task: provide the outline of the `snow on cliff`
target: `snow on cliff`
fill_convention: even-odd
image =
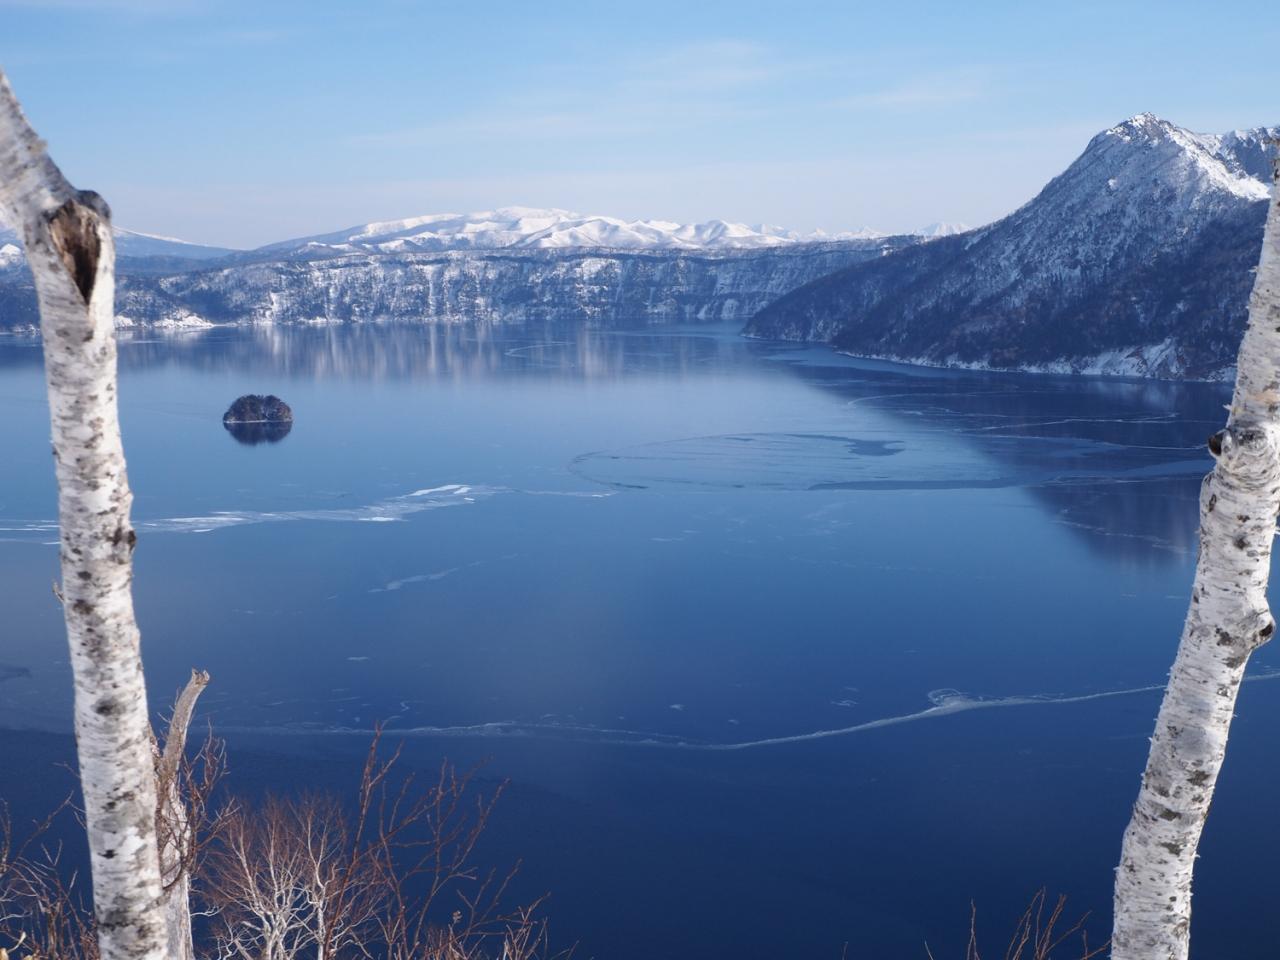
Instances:
[[[1268,179],[1277,127],[1216,135],[1197,134],[1145,112],[1096,135],[1076,161],[1029,202],[1000,221],[974,231],[935,239],[847,269],[789,294],[762,310],[747,328],[755,336],[826,341],[849,353],[948,366],[1119,373],[1144,376],[1220,378],[1228,375],[1238,346],[1269,193]]]

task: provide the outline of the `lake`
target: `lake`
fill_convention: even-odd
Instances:
[[[484,329],[360,326],[230,329],[173,337],[127,336],[120,346],[122,415],[138,533],[136,595],[153,706],[163,707],[194,665],[213,674],[202,712],[230,742],[232,785],[345,784],[375,722],[406,738],[409,761],[429,768],[444,756],[512,781],[484,854],[523,861],[518,893],[548,892],[553,940],[591,958],[840,957],[947,957],[962,956],[972,900],[987,953],[1001,951],[1021,907],[1041,885],[1096,915],[1090,929],[1105,939],[1114,863],[1187,603],[1194,563],[1198,480],[1212,465],[1203,442],[1223,421],[1223,386],[926,370],[839,357],[821,348],[743,340],[726,327],[542,336]],[[55,502],[38,342],[0,340],[0,727],[57,734],[70,730],[70,686],[60,612],[49,587],[57,572]],[[1270,826],[1280,789],[1271,743],[1280,715],[1274,644],[1256,656],[1199,863],[1194,940],[1239,958],[1269,953],[1280,843]],[[232,399],[248,392],[280,394],[297,418],[283,440],[240,443],[219,421]],[[34,734],[0,739],[25,764],[46,764],[66,740]],[[66,782],[42,773],[16,798],[29,805]]]

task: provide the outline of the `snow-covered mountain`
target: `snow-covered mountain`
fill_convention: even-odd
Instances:
[[[688,225],[664,220],[624,220],[609,216],[583,215],[564,210],[506,207],[494,210],[464,214],[437,214],[361,225],[335,232],[267,245],[249,254],[255,258],[339,256],[354,253],[399,253],[461,250],[594,248],[620,250],[691,250],[714,251],[765,248],[799,243],[851,239],[871,239],[883,236],[868,231],[830,236],[822,233],[804,234],[767,224],[754,226],[717,220]]]
[[[757,250],[791,245],[888,239],[892,234],[868,228],[830,233],[820,230],[804,233],[773,225],[749,225],[718,220],[689,224],[660,220],[624,220],[609,216],[583,215],[564,210],[512,206],[466,214],[433,214],[398,220],[366,223],[334,232],[272,243],[252,250],[235,250],[198,244],[175,238],[115,228],[118,255],[136,260],[215,260],[229,257],[237,261],[312,260],[363,253],[388,254],[531,249],[576,249],[704,251]],[[20,239],[0,225],[0,267],[21,260]],[[899,236],[931,239],[969,230],[964,224],[936,223]],[[133,264],[156,268],[164,264]]]
[[[940,365],[1168,377],[1219,378],[1228,375],[1239,342],[1269,194],[1268,181],[1277,127],[1216,135],[1195,134],[1150,114],[1140,114],[1096,136],[1077,160],[1034,199],[1004,219],[980,229],[913,246],[872,262],[852,266],[794,291],[762,310],[746,328],[753,336],[826,341],[849,353]]]
[[[381,253],[436,252],[456,250],[541,249],[683,250],[716,251],[770,248],[793,244],[881,239],[891,234],[867,228],[830,234],[820,230],[804,233],[772,225],[749,225],[718,220],[689,224],[660,220],[626,220],[607,216],[578,214],[566,210],[519,207],[505,207],[494,210],[461,214],[437,214],[359,225],[339,231],[270,244],[244,255],[254,259],[302,258],[311,259],[362,252]],[[969,230],[964,224],[935,223],[906,235],[930,239]]]
[[[967,224],[956,222],[938,222],[931,223],[913,233],[913,235],[929,239],[954,235],[967,232],[973,229]]]
[[[374,224],[246,251],[226,251],[117,230],[120,261],[116,307],[122,326],[198,327],[224,323],[343,322],[376,321],[614,326],[697,321],[746,320],[768,303],[796,287],[838,269],[919,241],[912,237],[818,237],[808,243],[780,228],[753,228],[717,221],[691,226],[655,221],[633,222],[521,207],[464,216],[442,215]],[[0,329],[35,330],[38,325],[33,286],[15,242],[0,246]]]

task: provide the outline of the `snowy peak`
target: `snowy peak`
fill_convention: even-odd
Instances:
[[[1150,112],[1142,112],[1108,129],[1098,136],[1095,141],[1107,137],[1115,137],[1126,140],[1143,139],[1154,142],[1165,138],[1178,128],[1173,124]]]
[[[934,239],[968,232],[973,228],[966,224],[958,222],[935,222],[929,224],[912,234],[927,239]]]
[[[717,219],[695,224],[684,224],[663,220],[627,220],[603,215],[584,215],[557,208],[506,207],[467,214],[440,214],[365,224],[332,233],[298,239],[261,248],[255,254],[334,255],[361,252],[391,253],[514,248],[600,248],[633,250],[738,250],[766,248],[796,243],[878,238],[884,235],[870,231],[831,235],[818,231],[807,235],[772,225],[750,225]]]
[[[1103,132],[1092,140],[1077,165],[1101,158],[1112,165],[1145,167],[1145,173],[1180,191],[1221,192],[1245,199],[1267,199],[1272,159],[1276,155],[1275,139],[1280,127],[1264,127],[1218,135],[1196,133],[1173,124],[1151,113],[1141,113]]]

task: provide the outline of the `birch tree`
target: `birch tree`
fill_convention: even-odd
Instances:
[[[1249,657],[1276,629],[1266,598],[1280,496],[1280,186],[1273,186],[1260,260],[1249,305],[1249,320],[1237,360],[1237,377],[1227,425],[1208,442],[1217,463],[1201,487],[1199,553],[1188,616],[1157,720],[1140,792],[1124,837],[1121,861],[1116,873],[1112,954],[1115,960],[1184,960],[1188,954],[1191,911],[1191,883],[1196,852],[1223,759],[1237,695]],[[1273,178],[1280,181],[1280,160]]]
[[[75,190],[62,175],[24,115],[4,74],[0,71],[0,214],[21,231],[38,298],[58,493],[62,600],[75,687],[75,727],[91,865],[97,934],[102,960],[163,960],[166,956],[156,824],[156,779],[137,628],[131,599],[132,557],[136,538],[129,517],[131,502],[117,414],[116,353],[113,324],[114,252],[109,210],[98,194]]]

